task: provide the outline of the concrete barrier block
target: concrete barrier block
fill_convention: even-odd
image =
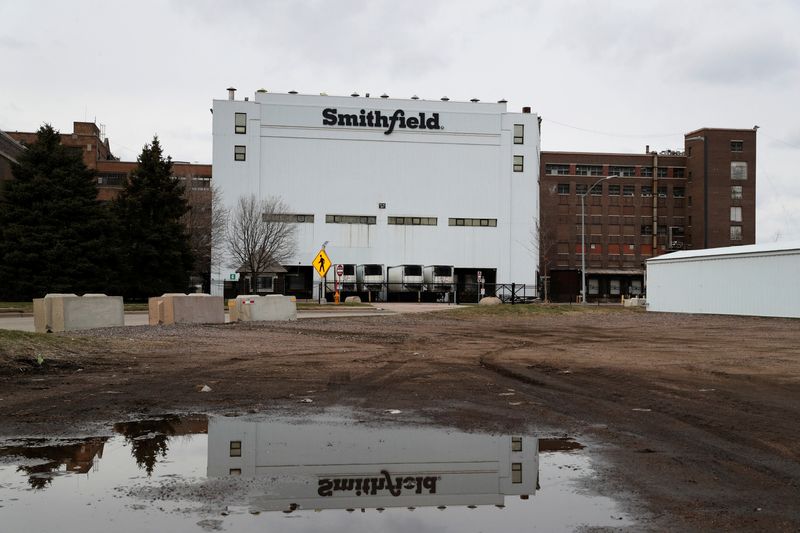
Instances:
[[[206,294],[193,294],[170,293],[157,297],[150,298],[148,303],[150,325],[165,324],[197,324],[224,323],[225,319],[224,300],[222,296],[213,296]]]
[[[279,295],[268,295],[264,296],[252,295],[240,295],[229,303],[229,312],[231,321],[282,321],[295,320],[297,315],[296,301],[290,297]]]
[[[79,297],[74,294],[48,294],[42,299],[34,299],[34,326],[36,332],[59,331],[67,331],[119,326],[124,325],[124,310],[122,297],[116,296],[107,296],[103,294],[89,294]]]

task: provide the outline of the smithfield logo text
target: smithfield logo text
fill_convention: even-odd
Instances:
[[[385,128],[384,134],[391,134],[396,127],[403,129],[438,130],[444,129],[439,125],[439,113],[432,113],[429,118],[424,111],[415,116],[406,116],[404,111],[400,109],[396,110],[390,115],[385,115],[380,111],[367,111],[363,109],[357,114],[338,113],[337,108],[327,108],[322,111],[323,125],[330,126],[345,126],[379,128]]]
[[[388,491],[392,496],[399,497],[404,489],[413,490],[415,494],[422,494],[423,489],[426,489],[428,494],[435,494],[438,477],[434,476],[398,476],[393,479],[388,471],[383,470],[379,473],[384,477],[360,478],[340,478],[336,479],[324,478],[318,480],[318,495],[324,497],[332,496],[334,492],[355,492],[355,496],[368,495],[375,495],[380,491]]]

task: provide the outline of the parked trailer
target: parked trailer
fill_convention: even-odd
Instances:
[[[452,292],[454,280],[453,273],[454,267],[451,265],[430,265],[423,268],[423,277],[426,291],[439,293]]]
[[[390,267],[387,270],[388,291],[391,293],[401,293],[420,292],[424,288],[423,269],[422,265],[399,265]]]
[[[339,279],[339,292],[356,292],[357,290],[356,264],[343,264],[343,274]],[[337,279],[336,272],[337,265],[332,265],[326,275],[326,292],[335,292],[336,283]]]
[[[382,292],[385,278],[384,277],[384,266],[381,264],[362,264],[357,266],[356,273],[357,283],[359,292]]]

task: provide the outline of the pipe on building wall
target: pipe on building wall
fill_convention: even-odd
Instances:
[[[653,170],[652,193],[653,204],[652,215],[653,219],[652,232],[652,256],[655,257],[658,253],[658,153],[653,153]]]

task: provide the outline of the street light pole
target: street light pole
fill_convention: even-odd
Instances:
[[[599,184],[604,181],[623,176],[617,174],[603,177],[598,180],[581,195],[581,239],[581,279],[582,283],[581,290],[581,304],[586,305],[586,266],[585,257],[586,253],[585,246],[585,197]]]

